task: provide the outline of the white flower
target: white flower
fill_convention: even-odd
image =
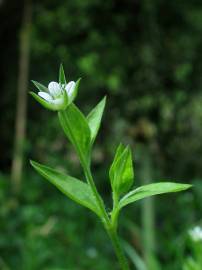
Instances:
[[[192,240],[196,242],[201,241],[202,241],[202,228],[199,226],[197,226],[195,227],[189,231],[189,234]]]
[[[38,92],[38,95],[44,99],[49,102],[53,102],[53,101],[61,98],[64,94],[64,90],[66,91],[69,98],[71,98],[72,94],[73,94],[76,83],[74,81],[70,81],[69,83],[65,85],[61,85],[58,83],[53,81],[49,83],[48,88],[49,93],[41,91]]]
[[[48,109],[56,111],[63,110],[65,110],[69,104],[70,105],[73,102],[76,97],[78,90],[80,79],[79,78],[76,82],[72,81],[66,83],[66,80],[64,70],[62,64],[60,65],[59,74],[59,82],[51,81],[48,85],[48,87],[47,87],[36,81],[32,81],[37,88],[38,89],[38,93],[37,94],[31,91],[30,94],[43,106]]]
[[[48,88],[44,88],[39,90],[38,95],[41,99],[42,97],[42,105],[43,105],[51,109],[56,110],[65,109],[69,103],[70,104],[73,100],[75,96],[74,94],[74,92],[76,84],[74,81],[70,81],[70,82],[66,84],[61,84],[53,81],[48,84]],[[47,89],[47,92],[41,90],[46,89]]]

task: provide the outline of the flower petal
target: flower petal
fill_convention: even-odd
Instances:
[[[71,81],[66,85],[65,90],[66,90],[69,97],[71,96],[74,90],[75,84],[75,82],[73,81]]]
[[[53,99],[50,94],[49,94],[45,92],[40,91],[39,93],[38,91],[38,95],[47,101],[49,101],[53,100]]]
[[[62,94],[62,90],[59,84],[60,83],[54,82],[50,82],[48,86],[48,89],[50,93],[53,97],[56,97]]]

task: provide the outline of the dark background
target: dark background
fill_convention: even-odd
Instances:
[[[148,269],[181,270],[187,253],[187,230],[200,222],[202,207],[202,75],[202,3],[198,0],[169,1],[161,0],[106,0],[70,0],[18,1],[0,0],[0,94],[0,254],[0,269],[6,270],[10,269],[23,270],[48,269],[91,270],[118,269],[111,245],[101,226],[93,214],[72,202],[34,172],[29,163],[30,158],[59,169],[65,170],[78,177],[83,177],[78,161],[74,152],[59,126],[55,113],[45,110],[27,94],[27,110],[23,117],[26,123],[26,132],[23,138],[22,155],[24,161],[22,174],[17,188],[18,192],[13,191],[16,183],[10,175],[15,152],[16,128],[16,108],[23,106],[24,100],[20,98],[19,86],[23,81],[19,68],[23,58],[23,40],[21,36],[26,26],[26,5],[30,8],[30,26],[26,33],[28,37],[29,59],[25,58],[28,64],[26,71],[29,75],[23,80],[29,82],[25,91],[35,90],[31,78],[46,85],[51,81],[57,81],[59,64],[63,62],[68,80],[82,79],[76,103],[84,113],[88,113],[92,107],[96,105],[103,96],[107,94],[107,105],[101,129],[93,153],[93,170],[98,188],[105,198],[108,209],[111,207],[110,188],[108,172],[115,148],[120,141],[130,144],[133,150],[135,171],[135,186],[145,182],[165,180],[189,183],[195,185],[191,191],[157,197],[148,204],[140,202],[127,208],[121,216],[120,232],[134,253],[144,259],[149,251],[156,266]],[[136,269],[132,260],[131,268]],[[129,249],[126,244],[126,251],[129,255]]]

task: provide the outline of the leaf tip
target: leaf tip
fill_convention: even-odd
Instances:
[[[192,188],[194,186],[191,184],[184,184],[184,190],[186,190]]]
[[[29,161],[31,165],[31,166],[35,166],[35,161],[34,161],[30,159]]]

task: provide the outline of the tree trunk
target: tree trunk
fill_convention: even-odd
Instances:
[[[30,44],[31,22],[31,0],[25,0],[24,5],[24,9],[21,28],[20,32],[19,49],[19,70],[17,90],[17,94],[16,115],[15,124],[14,147],[12,165],[11,170],[12,188],[14,193],[17,194],[19,193],[21,186],[23,167],[24,148],[26,127],[26,120],[27,98],[28,75],[29,71],[29,58]]]

